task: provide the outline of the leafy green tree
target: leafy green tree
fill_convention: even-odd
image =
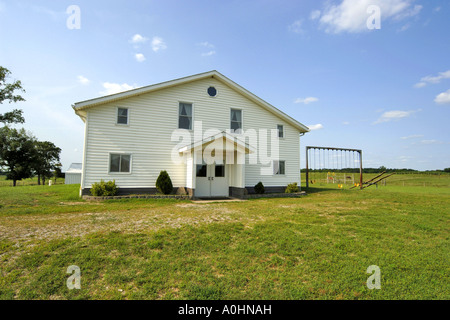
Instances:
[[[446,168],[442,171],[446,172],[450,172],[450,168]]]
[[[9,180],[13,180],[13,186],[16,186],[16,181],[32,177],[33,173],[33,160],[36,154],[36,150],[35,145],[36,139],[25,131],[25,129],[20,129],[10,128],[6,126],[0,128],[0,167],[6,168],[7,173],[6,178]]]
[[[41,177],[44,185],[45,184],[45,180],[53,175],[53,171],[57,168],[60,160],[60,155],[61,149],[55,146],[52,142],[46,141],[35,141],[35,154],[32,160],[32,166],[35,172],[38,177],[38,185],[40,185]]]
[[[4,101],[14,102],[25,101],[23,97],[15,93],[15,90],[25,92],[21,85],[21,81],[16,80],[11,83],[7,83],[7,80],[10,76],[11,72],[6,68],[0,66],[0,104],[3,104]],[[12,123],[24,123],[23,111],[18,109],[14,109],[13,111],[2,114],[0,112],[0,122],[5,124]]]

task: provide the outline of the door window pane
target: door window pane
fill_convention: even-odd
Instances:
[[[200,164],[202,165],[197,165],[196,170],[196,176],[199,177],[206,177],[207,175],[207,165],[205,164]]]
[[[215,177],[225,177],[225,166],[223,165],[215,165]]]

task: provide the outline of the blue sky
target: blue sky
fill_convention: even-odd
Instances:
[[[448,126],[450,118],[450,5],[449,1],[391,0],[288,1],[166,1],[43,1],[0,0],[0,64],[12,71],[13,78],[22,80],[26,101],[13,105],[3,104],[1,113],[16,107],[25,110],[25,128],[42,140],[50,140],[62,149],[63,171],[73,162],[82,162],[83,123],[74,113],[70,105],[76,102],[121,90],[148,85],[211,70],[216,70],[314,130],[302,137],[302,167],[304,163],[304,145],[315,145],[363,149],[365,167],[404,167],[424,170],[450,167],[450,136]],[[80,28],[68,29],[67,21],[71,14],[66,8],[75,4],[80,10]],[[375,4],[380,12],[380,28],[369,29],[366,22],[377,23],[376,12],[367,8]]]

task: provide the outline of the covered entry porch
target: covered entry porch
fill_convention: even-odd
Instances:
[[[186,186],[193,198],[224,198],[233,197],[240,198],[244,195],[245,185],[245,163],[246,155],[255,151],[247,144],[234,135],[224,132],[220,133],[179,149],[179,152],[184,154],[186,158]]]

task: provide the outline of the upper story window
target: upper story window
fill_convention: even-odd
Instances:
[[[178,128],[191,130],[192,128],[192,104],[183,103],[179,103],[179,124]]]
[[[278,137],[280,138],[284,138],[284,129],[283,125],[277,125],[278,133]]]
[[[131,171],[131,155],[129,154],[110,154],[110,170],[108,170],[112,173],[130,173]]]
[[[231,109],[231,121],[230,128],[235,131],[241,129],[242,129],[242,110],[236,109]]]
[[[128,109],[126,108],[118,108],[117,115],[117,124],[123,124],[128,125]]]

